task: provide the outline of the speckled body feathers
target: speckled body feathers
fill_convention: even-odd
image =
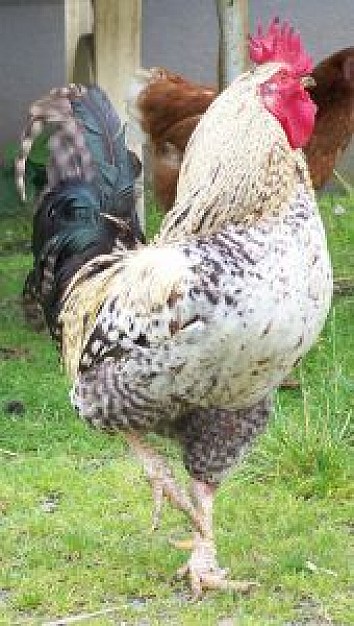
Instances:
[[[174,208],[164,221],[160,233],[150,245],[129,251],[120,246],[109,255],[94,257],[76,273],[61,300],[59,317],[64,362],[73,379],[72,401],[82,417],[98,428],[111,432],[123,429],[162,432],[177,435],[184,446],[187,466],[192,474],[205,481],[217,483],[221,476],[264,425],[270,409],[270,395],[315,340],[323,325],[330,305],[332,277],[324,233],[302,152],[291,149],[284,131],[275,118],[262,106],[258,86],[279,70],[279,64],[269,64],[253,73],[242,76],[218,97],[201,120],[186,150]]]
[[[96,279],[85,278],[85,267],[67,292],[61,315],[63,330],[63,353],[74,380],[72,400],[82,416],[95,426],[110,432],[122,429],[178,433],[184,445],[190,471],[205,481],[216,482],[220,479],[220,467],[231,465],[224,459],[238,456],[242,449],[265,424],[271,393],[316,339],[324,323],[330,304],[332,285],[331,269],[324,232],[302,153],[291,149],[281,125],[261,106],[257,85],[279,69],[277,64],[271,64],[254,75],[243,76],[226,90],[210,107],[191,138],[182,167],[175,206],[165,219],[157,239],[146,248],[113,256],[104,271],[99,272],[99,259],[94,260],[89,271],[91,277],[97,267]],[[197,419],[210,433],[210,441],[204,435],[202,448],[193,446],[193,437],[181,438],[181,424],[186,424],[186,415],[193,426],[190,432],[197,433]],[[90,302],[95,300],[94,323],[83,328]],[[230,453],[219,457],[229,422]]]
[[[159,251],[161,256],[156,258],[156,274],[164,258],[167,264],[170,253],[180,256],[180,278],[171,287],[163,306],[157,307],[157,301],[147,297],[143,277],[137,283],[141,298],[152,305],[144,309],[134,298],[134,289],[123,298],[124,274],[126,270],[117,263],[103,307],[81,354],[73,399],[82,414],[96,425],[111,430],[133,426],[144,429],[153,429],[162,419],[174,421],[187,411],[201,407],[205,408],[242,409],[256,405],[277,386],[299,358],[308,350],[321,329],[329,307],[331,288],[331,273],[328,255],[324,254],[325,238],[315,203],[309,202],[304,186],[300,185],[285,217],[267,218],[253,227],[229,227],[210,237],[201,236],[188,243],[172,243]],[[137,304],[133,312],[132,304],[135,300]]]

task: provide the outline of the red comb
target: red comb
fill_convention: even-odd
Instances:
[[[310,73],[313,68],[313,63],[311,58],[304,49],[299,35],[286,21],[281,25],[278,18],[274,18],[270,24],[266,33],[263,33],[263,28],[259,25],[257,31],[257,35],[249,37],[249,47],[250,59],[257,64],[262,64],[266,62],[281,62],[285,63],[291,67],[295,75],[302,76]]]

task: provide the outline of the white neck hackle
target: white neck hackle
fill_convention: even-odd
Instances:
[[[296,187],[300,171],[311,193],[311,185],[302,152],[291,148],[281,124],[263,105],[258,86],[273,76],[282,66],[278,63],[270,63],[256,69],[254,73],[249,72],[236,79],[211,105],[196,128],[188,144],[180,172],[175,205],[165,218],[156,241],[160,242],[191,235],[215,232],[228,224],[243,222],[251,223],[264,214],[278,214],[282,206],[288,202]]]

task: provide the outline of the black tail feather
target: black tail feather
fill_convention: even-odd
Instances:
[[[57,320],[61,304],[61,298],[67,286],[76,272],[86,263],[97,256],[111,253],[117,242],[128,249],[135,247],[138,241],[135,236],[136,229],[129,219],[113,219],[102,211],[102,197],[94,185],[77,180],[72,179],[58,185],[55,189],[44,195],[34,217],[33,236],[34,270],[34,292],[42,307],[47,323],[52,334],[57,337]]]
[[[27,147],[37,133],[35,123],[40,121],[42,133],[51,130],[46,186],[40,196],[33,222],[33,242],[34,268],[24,293],[37,298],[41,305],[52,333],[56,334],[57,320],[62,294],[75,273],[81,266],[98,255],[110,253],[118,240],[125,248],[131,248],[144,239],[135,208],[135,181],[141,170],[141,165],[137,156],[127,148],[124,128],[114,108],[105,94],[99,87],[72,87],[54,90],[46,97],[33,105],[22,143],[22,158],[18,160],[17,177],[18,182],[24,169],[28,151]]]

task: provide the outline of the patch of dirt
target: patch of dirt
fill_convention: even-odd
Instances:
[[[4,410],[6,413],[19,416],[24,414],[25,412],[25,406],[23,402],[18,400],[8,400],[4,405]]]
[[[17,239],[13,240],[9,239],[1,242],[0,249],[0,257],[4,257],[10,254],[17,254],[30,253],[32,249],[31,242],[27,239]]]
[[[40,506],[41,510],[45,513],[51,513],[55,512],[55,511],[59,505],[61,500],[61,494],[57,492],[51,492],[46,495],[46,497],[41,501]]]
[[[28,297],[24,297],[22,301],[23,312],[25,320],[29,327],[34,331],[38,333],[42,333],[47,332],[47,328],[42,308],[34,299],[30,300]]]
[[[27,348],[15,347],[0,346],[0,359],[4,360],[21,359],[29,359],[31,355],[30,351]]]
[[[334,294],[337,295],[346,295],[344,296],[353,295],[354,293],[354,279],[338,279],[334,281]]]
[[[287,623],[283,626],[336,626],[332,619],[328,614],[324,606],[312,597],[303,596],[295,607],[299,615],[297,619]]]
[[[0,605],[7,602],[10,598],[10,591],[4,588],[0,588]]]

